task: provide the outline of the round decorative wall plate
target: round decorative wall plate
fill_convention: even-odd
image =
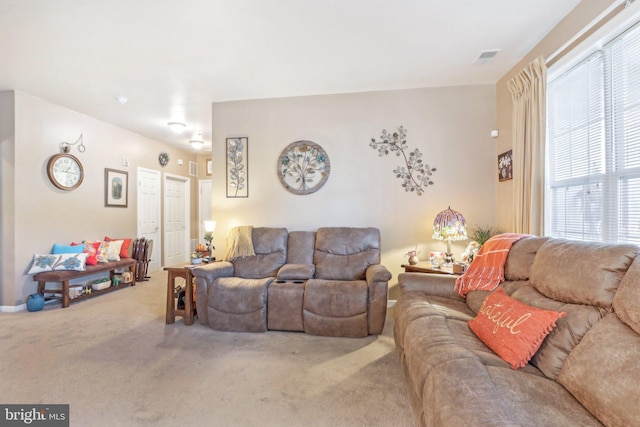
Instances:
[[[315,143],[310,141],[303,140],[294,142],[287,146],[282,152],[279,157],[277,165],[278,176],[282,184],[289,192],[299,195],[304,195],[313,193],[319,190],[327,181],[330,173],[330,163],[328,155],[322,147]]]
[[[166,166],[167,165],[169,161],[169,157],[168,153],[164,152],[161,152],[159,156],[159,162],[162,167]]]

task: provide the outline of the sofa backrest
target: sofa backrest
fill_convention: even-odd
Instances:
[[[613,300],[613,312],[608,314],[587,332],[582,340],[569,355],[560,373],[558,381],[566,388],[592,413],[605,425],[627,426],[640,425],[640,406],[637,402],[638,388],[640,381],[640,286],[640,258],[636,258],[620,283]]]
[[[287,257],[287,242],[288,232],[286,228],[277,228],[255,227],[252,231],[252,240],[254,248],[255,256],[237,258],[232,261],[235,269],[234,276],[245,278],[259,278],[276,277],[278,269],[286,263]]]
[[[375,228],[328,227],[319,229],[316,233],[314,256],[314,263],[316,267],[316,278],[334,280],[365,280],[365,273],[369,265],[380,264],[380,231]]]
[[[287,255],[287,264],[313,264],[314,249],[316,232],[310,231],[293,231],[288,234]]]
[[[549,378],[557,379],[568,356],[580,342],[588,331],[608,313],[612,311],[613,298],[623,277],[638,254],[638,246],[571,241],[560,239],[549,239],[538,250],[531,268],[529,284],[518,289],[512,293],[512,297],[526,304],[545,309],[565,312],[568,314],[556,322],[557,326],[544,341],[530,363],[536,366]]]

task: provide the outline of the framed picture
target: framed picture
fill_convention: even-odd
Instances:
[[[512,166],[512,150],[503,153],[498,156],[498,173],[499,181],[504,181],[513,179],[512,171],[513,173]]]
[[[248,137],[240,137],[238,138],[226,138],[226,198],[244,198],[248,197]]]
[[[128,208],[128,172],[105,168],[105,207],[119,207]]]
[[[212,159],[206,159],[206,176],[211,176],[212,174],[213,167],[212,164]]]

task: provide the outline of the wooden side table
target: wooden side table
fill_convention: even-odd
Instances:
[[[442,266],[436,269],[432,266],[430,262],[426,261],[414,265],[402,264],[401,267],[405,269],[405,272],[418,272],[423,273],[442,274],[460,276],[460,274],[453,273],[452,267],[448,267]]]
[[[163,270],[168,271],[167,290],[166,324],[174,324],[176,316],[183,316],[185,326],[194,324],[195,306],[193,302],[193,284],[192,265],[180,267],[167,267]],[[176,288],[176,278],[183,278],[185,281],[185,305],[184,309],[178,309],[175,292]]]

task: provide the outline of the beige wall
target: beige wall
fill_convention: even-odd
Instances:
[[[497,152],[502,153],[512,148],[512,128],[511,124],[512,105],[511,96],[506,83],[520,72],[526,65],[539,56],[543,56],[545,59],[562,47],[591,22],[615,2],[611,0],[582,0],[567,17],[563,20],[513,68],[499,80],[496,86],[497,120],[497,127],[500,133],[497,145]],[[498,228],[505,232],[513,230],[513,191],[512,180],[498,183],[497,192],[497,222]],[[514,164],[514,169],[519,166]]]
[[[6,140],[3,124],[2,155],[2,243],[1,306],[12,306],[24,303],[25,297],[36,291],[36,283],[26,274],[34,253],[49,253],[53,244],[103,238],[107,235],[117,237],[137,237],[137,167],[143,167],[182,176],[189,177],[189,160],[197,162],[197,156],[20,92],[15,92],[15,145],[10,134]],[[59,143],[63,141],[74,142],[82,133],[87,151],[80,154],[74,146],[71,153],[81,160],[85,173],[84,181],[78,189],[68,192],[57,189],[49,181],[46,170],[47,162],[51,156],[60,152]],[[104,168],[110,168],[128,172],[129,190],[128,208],[104,207]],[[192,215],[191,236],[195,238],[197,231],[197,177],[191,177],[191,209]],[[158,163],[158,154],[163,151],[169,152],[171,161],[167,167],[161,168]],[[0,101],[13,96],[14,92],[3,92]],[[129,160],[129,167],[122,166],[125,155]],[[178,166],[177,159],[184,159],[184,166]],[[15,192],[11,198],[12,185]],[[13,224],[9,223],[14,213]],[[11,158],[12,149],[16,154]]]
[[[236,225],[283,226],[291,230],[313,230],[322,226],[375,226],[382,230],[383,263],[394,273],[393,284],[406,259],[402,256],[417,244],[425,257],[428,250],[445,250],[446,244],[431,239],[433,220],[437,213],[449,206],[463,213],[471,224],[495,226],[496,204],[495,141],[489,135],[495,124],[495,89],[493,85],[470,86],[231,102],[213,104],[213,216],[218,222],[214,240],[218,256],[224,255],[224,239],[231,227]],[[276,173],[276,162],[281,152],[289,143],[303,139],[314,141],[326,150],[331,162],[331,175],[326,185],[314,194],[303,196],[291,194],[281,186]],[[408,130],[407,139],[410,149],[420,148],[425,162],[438,169],[433,178],[434,184],[421,196],[405,192],[392,170],[404,164],[396,155],[381,157],[369,145],[371,138],[379,139],[382,128],[393,132],[401,124]],[[225,190],[225,137],[247,136],[249,140],[249,198],[227,198]],[[454,252],[459,255],[467,244],[455,244]]]

